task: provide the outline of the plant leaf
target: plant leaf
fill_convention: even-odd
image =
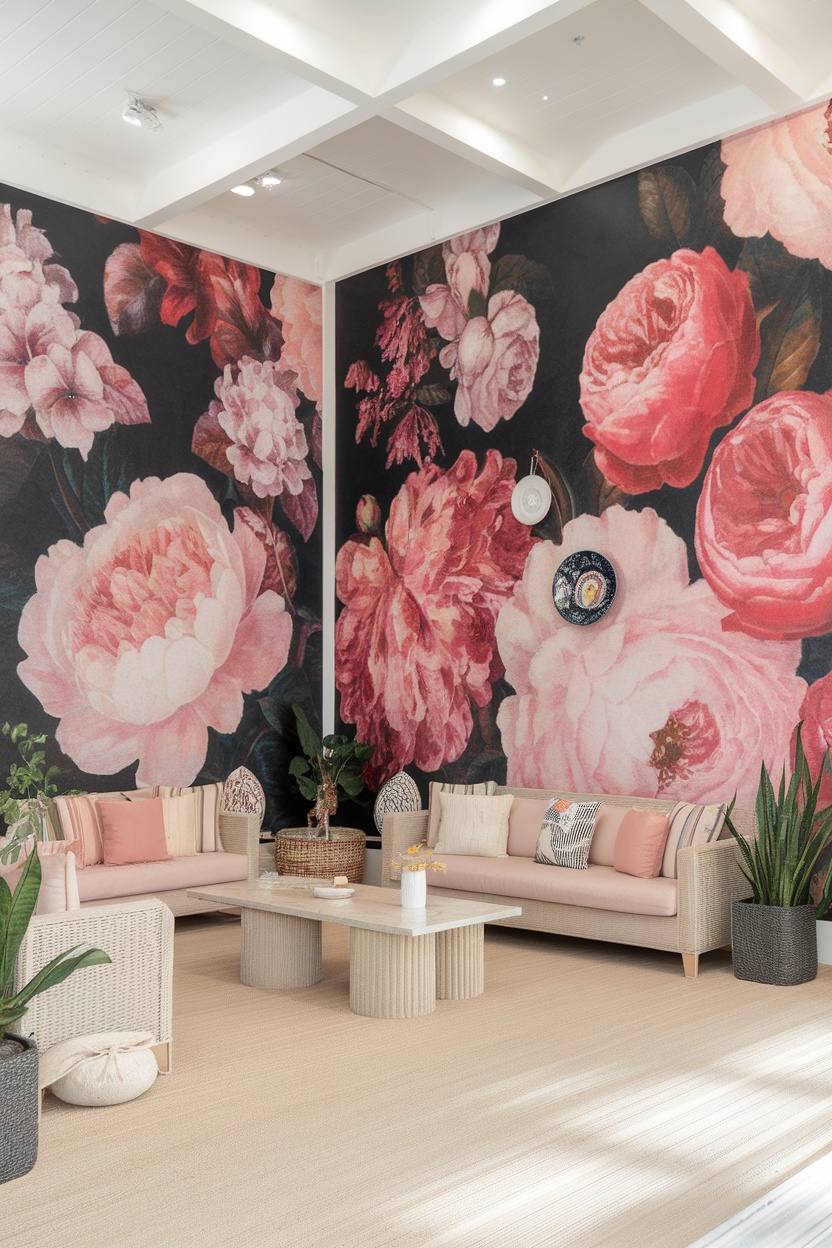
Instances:
[[[520,255],[504,255],[493,266],[489,291],[489,298],[504,290],[515,291],[532,304],[553,297],[554,289],[551,274],[547,266]]]
[[[445,387],[439,384],[422,385],[416,390],[414,398],[417,402],[426,406],[438,406],[450,402],[453,396]]]
[[[16,500],[24,484],[28,479],[43,444],[21,436],[16,438],[0,438],[0,508]]]
[[[414,294],[419,295],[425,294],[430,285],[447,283],[447,279],[441,244],[437,244],[416,254],[413,261],[413,286]]]
[[[300,533],[304,541],[308,541],[317,523],[319,507],[316,485],[313,478],[309,477],[304,480],[302,492],[297,495],[288,494],[286,490],[278,497],[286,516]]]
[[[19,612],[36,590],[33,566],[21,557],[18,551],[4,543],[0,543],[0,606],[8,611]]]
[[[819,262],[795,258],[777,241],[766,235],[760,239],[746,239],[737,267],[747,274],[753,302],[758,317],[761,342],[760,360],[756,370],[757,384],[754,399],[755,405],[776,392],[802,388],[818,353],[820,342],[822,271]]]
[[[579,498],[583,504],[582,510],[591,515],[600,516],[609,507],[616,505],[627,507],[631,497],[607,479],[597,466],[594,451],[590,451],[584,460],[576,482]]]
[[[726,224],[724,219],[725,203],[721,193],[722,180],[726,167],[721,158],[721,145],[717,142],[711,148],[705,158],[699,177],[699,201],[702,212],[700,227],[696,241],[698,246],[710,245],[718,248],[723,243],[734,238],[733,233]]]
[[[658,165],[651,169],[643,170],[638,174],[638,203],[642,217],[651,236],[662,242],[672,251],[693,245],[696,228],[695,224],[701,212],[701,203],[698,188],[686,170],[674,165]]]

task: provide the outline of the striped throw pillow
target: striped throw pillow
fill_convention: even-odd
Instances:
[[[198,854],[202,833],[202,806],[199,796],[196,791],[176,797],[162,797],[162,807],[165,837],[168,853],[173,857],[192,856]]]
[[[75,848],[76,864],[79,869],[88,866],[104,862],[104,850],[102,828],[96,800],[90,795],[56,796],[54,802],[60,821],[64,841],[77,843]]]
[[[555,797],[548,805],[537,844],[534,860],[539,863],[582,870],[587,869],[590,845],[600,802],[586,802],[578,803]]]
[[[666,878],[678,878],[678,856],[679,850],[695,845],[704,844],[718,839],[724,823],[726,808],[724,804],[705,806],[696,805],[679,802],[672,809],[669,816],[669,830],[662,865],[661,875]]]
[[[221,852],[223,848],[219,832],[219,819],[223,794],[223,782],[190,787],[154,786],[123,794],[131,800],[144,800],[157,797],[170,798],[194,794],[199,805],[199,834],[197,842],[197,852]]]

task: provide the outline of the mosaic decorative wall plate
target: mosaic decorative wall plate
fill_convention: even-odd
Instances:
[[[555,574],[552,591],[555,606],[561,616],[570,623],[581,625],[593,624],[603,617],[614,601],[617,585],[616,576],[612,565],[604,556],[592,551],[580,551],[568,556],[561,564]]]

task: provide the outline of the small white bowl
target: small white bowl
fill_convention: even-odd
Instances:
[[[352,896],[355,890],[350,888],[327,886],[316,886],[313,891],[314,896],[319,898],[335,900],[344,900]]]

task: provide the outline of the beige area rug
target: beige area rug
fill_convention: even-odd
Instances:
[[[238,980],[239,924],[229,917],[203,916],[177,921],[173,1073],[132,1104],[104,1109],[78,1109],[45,1097],[39,1160],[32,1174],[0,1188],[0,1245],[30,1248],[220,1248],[225,1245],[335,1248],[683,1248],[832,1146],[832,967],[810,985],[780,990],[736,981],[726,954],[705,956],[699,979],[685,980],[680,957],[507,930],[487,930],[485,996],[465,1003],[440,1002],[434,1016],[388,1022],[357,1017],[348,1008],[348,932],[339,926],[324,928],[325,979],[313,988],[278,994],[243,987]]]

